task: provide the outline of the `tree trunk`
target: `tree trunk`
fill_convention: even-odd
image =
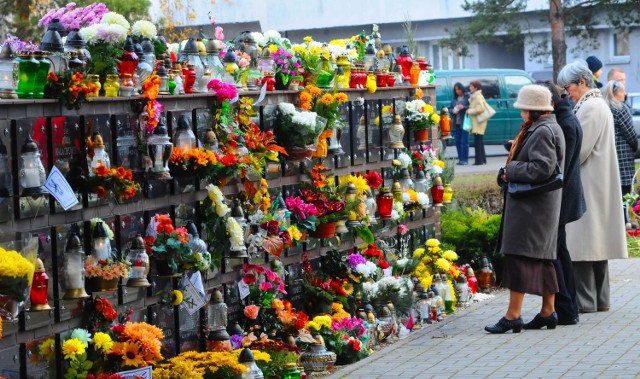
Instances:
[[[562,0],[549,0],[549,7],[550,11],[549,18],[551,26],[551,45],[553,65],[553,80],[556,82],[559,71],[566,65],[566,53],[567,47],[565,39],[565,27]]]

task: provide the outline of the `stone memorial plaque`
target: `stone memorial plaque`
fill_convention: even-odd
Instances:
[[[300,310],[304,309],[304,278],[303,263],[290,264],[286,269],[287,273],[286,284],[287,298],[292,304],[293,308]]]
[[[367,159],[367,163],[374,163],[380,161],[381,133],[381,126],[383,125],[383,121],[381,115],[382,106],[379,100],[367,100],[365,103],[366,113],[367,137],[366,141]]]
[[[6,150],[6,156],[0,155],[0,224],[10,220],[13,213],[13,201],[12,197],[14,193],[13,182],[13,173],[10,156],[12,157],[13,149],[10,137],[11,132],[10,123],[8,120],[0,120],[0,150]]]
[[[150,307],[151,311],[151,323],[161,329],[164,334],[164,338],[160,340],[162,341],[161,353],[164,358],[170,358],[176,356],[177,352],[175,322],[175,315],[174,308],[175,307],[157,304]]]
[[[79,203],[69,209],[70,210],[82,209],[82,190],[84,186],[81,177],[83,174],[82,167],[84,154],[82,149],[83,143],[81,120],[79,116],[60,116],[50,118],[51,148],[52,164],[59,169],[73,190]],[[61,205],[56,201],[52,201],[53,211],[57,213],[65,211]]]
[[[83,136],[85,137],[84,154],[84,164],[86,175],[92,175],[92,164],[89,158],[89,151],[86,145],[86,138],[93,138],[94,133],[99,133],[104,143],[104,149],[110,161],[110,167],[112,168],[116,167],[116,161],[114,151],[114,147],[112,131],[113,121],[110,115],[106,114],[101,114],[99,115],[86,115],[82,116],[83,120]],[[98,198],[97,194],[93,192],[87,192],[86,197],[87,201],[86,206],[91,207],[107,204],[109,200],[108,198]]]
[[[178,314],[179,320],[179,349],[177,353],[188,351],[197,351],[199,347],[198,329],[200,324],[199,319],[200,312],[196,312],[191,316],[184,307],[180,306]]]
[[[244,302],[241,298],[239,293],[237,283],[230,283],[225,285],[224,286],[224,301],[227,306],[228,314],[228,326],[234,322],[238,321],[237,322],[242,325],[244,318]],[[207,299],[208,301],[211,297],[211,293],[209,293]]]
[[[56,378],[56,357],[55,336],[53,335],[48,335],[25,343],[26,361],[26,366],[27,378],[42,379]]]
[[[0,350],[0,362],[3,362],[0,366],[0,376],[6,379],[19,379],[21,378],[20,374],[21,362],[20,345],[16,345],[14,346],[8,347]]]

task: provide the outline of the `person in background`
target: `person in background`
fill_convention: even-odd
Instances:
[[[456,145],[458,160],[458,165],[467,165],[469,156],[469,132],[464,130],[463,129],[463,123],[466,112],[469,106],[469,98],[470,94],[466,92],[464,86],[458,81],[454,86],[453,95],[450,106],[453,115],[454,133],[454,137]]]
[[[603,65],[601,61],[597,57],[593,56],[586,57],[586,61],[589,69],[592,73],[593,79],[595,85],[598,89],[603,87],[603,84],[598,81],[602,73]]]
[[[566,225],[568,248],[572,259],[576,283],[576,290],[579,312],[609,311],[610,307],[610,297],[608,259],[628,258],[622,201],[622,195],[615,146],[613,115],[594,82],[592,73],[584,61],[576,61],[565,66],[558,75],[558,83],[576,103],[573,110],[581,124],[583,132],[583,138],[580,154],[580,171],[587,208],[582,218]]]
[[[631,109],[624,101],[627,94],[623,83],[613,80],[607,83],[603,90],[603,98],[609,106],[613,117],[615,133],[615,142],[622,194],[623,196],[631,192],[632,183],[635,170],[635,153],[638,147],[638,137],[634,129]],[[629,222],[627,213],[625,210],[625,221]]]
[[[554,298],[559,289],[553,263],[556,258],[556,242],[563,189],[559,189],[519,198],[513,197],[507,190],[505,197],[499,243],[499,251],[504,254],[504,275],[502,284],[510,290],[509,304],[505,315],[494,325],[486,326],[485,331],[496,334],[512,330],[515,334],[523,329],[539,329],[545,326],[549,329],[554,329],[558,322],[554,306]],[[551,103],[551,93],[543,86],[533,84],[522,87],[513,108],[520,109],[524,122],[512,145],[505,167],[499,171],[498,183],[504,189],[510,181],[524,183],[541,183],[547,181],[555,171],[556,165],[563,166],[565,143],[562,131],[556,120]],[[522,308],[525,293],[542,296],[541,311],[526,325],[521,318]]]
[[[478,80],[470,81],[469,88],[471,95],[469,98],[469,108],[467,109],[467,113],[470,117],[472,122],[472,128],[471,133],[474,137],[474,142],[475,160],[474,165],[482,165],[487,163],[483,139],[487,125],[487,119],[482,122],[477,120],[477,115],[484,112],[486,101],[482,93],[482,85]]]
[[[559,325],[576,325],[579,321],[574,272],[570,254],[567,247],[566,234],[566,225],[581,218],[586,210],[586,206],[580,174],[580,152],[583,135],[581,125],[572,110],[572,106],[566,95],[561,96],[557,87],[553,82],[546,81],[537,83],[545,86],[552,93],[552,103],[557,122],[562,130],[565,140],[565,157],[563,171],[563,188],[557,242],[557,259],[553,262],[558,282],[559,291],[556,295],[554,303]]]
[[[617,81],[619,82],[626,87],[626,74],[624,70],[620,68],[614,67],[609,70],[607,76],[607,81]]]

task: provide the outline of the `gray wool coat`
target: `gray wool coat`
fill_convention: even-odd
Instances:
[[[557,235],[562,197],[562,189],[517,199],[507,193],[504,206],[500,252],[504,254],[523,256],[539,259],[554,260],[557,256],[556,251]],[[554,172],[557,162],[562,169],[564,165],[565,142],[562,130],[556,121],[555,115],[550,114],[543,116],[532,125],[525,135],[524,142],[520,151],[505,168],[507,181],[530,183],[537,183],[546,181]],[[554,136],[548,128],[542,125],[547,125],[552,129]]]

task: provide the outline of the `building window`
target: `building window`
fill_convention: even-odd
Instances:
[[[464,69],[464,57],[460,55],[456,52],[452,50],[447,47],[442,47],[433,45],[433,57],[434,67],[438,69],[446,70],[457,69]]]
[[[613,33],[613,57],[630,57],[629,44],[629,33],[630,32],[626,31],[619,32]]]

